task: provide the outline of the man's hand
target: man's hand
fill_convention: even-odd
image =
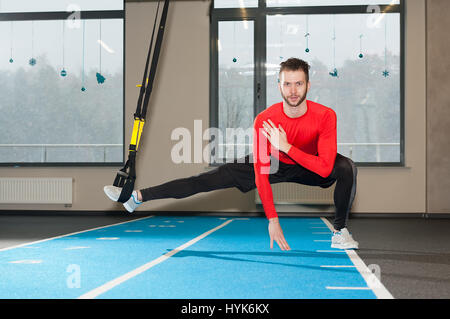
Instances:
[[[288,142],[287,139],[287,135],[283,128],[282,128],[280,124],[277,128],[274,123],[269,119],[268,118],[268,122],[264,121],[263,122],[263,126],[264,130],[262,132],[265,137],[268,138],[269,142],[276,148],[281,151],[287,154],[289,151],[291,146]]]
[[[281,250],[290,250],[290,248],[285,239],[278,218],[272,218],[270,219],[269,220],[269,225],[268,227],[270,239],[270,248],[273,249],[273,241],[275,240],[279,246]]]

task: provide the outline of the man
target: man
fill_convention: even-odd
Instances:
[[[291,250],[285,239],[275,208],[270,184],[282,182],[292,182],[326,188],[336,183],[334,198],[336,209],[331,247],[343,249],[358,249],[358,243],[354,241],[346,226],[349,212],[355,196],[357,171],[353,161],[337,153],[336,114],[332,109],[305,99],[311,85],[309,78],[309,65],[303,60],[292,58],[280,64],[279,87],[283,101],[273,105],[257,115],[254,122],[253,155],[249,155],[241,162],[224,164],[209,172],[186,178],[174,180],[158,186],[133,191],[132,197],[123,205],[131,213],[145,201],[166,198],[184,198],[200,192],[208,192],[214,190],[235,187],[244,193],[257,188],[266,215],[269,221],[268,227],[271,249],[274,240],[282,250]],[[122,189],[112,186],[105,186],[104,191],[110,199],[117,201]]]

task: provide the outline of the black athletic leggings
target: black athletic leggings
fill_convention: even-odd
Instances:
[[[207,192],[215,190],[236,187],[242,192],[245,193],[256,188],[253,163],[249,161],[253,156],[250,154],[241,161],[224,164],[210,171],[192,177],[177,179],[157,186],[144,189],[141,190],[143,201],[168,198],[184,198],[202,192]],[[273,174],[269,175],[269,181],[271,184],[283,182],[293,182],[313,186],[318,186],[326,189],[336,183],[334,194],[334,202],[336,207],[336,211],[334,223],[334,229],[339,230],[346,227],[349,212],[355,196],[356,186],[357,169],[353,161],[337,153],[334,167],[331,173],[326,179],[310,171],[299,165],[293,164],[286,164],[274,158],[270,159],[273,161],[278,161],[279,167],[277,171]]]

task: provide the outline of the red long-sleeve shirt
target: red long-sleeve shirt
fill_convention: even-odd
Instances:
[[[270,155],[287,164],[298,164],[311,171],[325,178],[331,174],[336,156],[337,152],[336,114],[332,109],[317,103],[307,100],[307,110],[305,114],[298,118],[290,118],[284,112],[282,102],[273,105],[257,115],[254,122],[253,155],[256,186],[263,205],[264,210],[268,219],[278,216],[275,209],[272,190],[269,181]],[[281,125],[285,131],[287,136],[287,142],[292,145],[287,155],[272,146],[265,136],[261,133],[263,129],[263,121],[268,121],[269,118],[276,126]]]

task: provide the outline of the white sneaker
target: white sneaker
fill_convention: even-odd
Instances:
[[[113,201],[117,201],[119,198],[122,190],[123,189],[115,186],[109,185],[104,187],[104,191],[107,196]]]
[[[352,237],[347,228],[344,228],[334,234],[332,238],[332,242],[331,246],[332,248],[345,249],[358,249],[359,244]]]
[[[142,202],[138,200],[137,192],[133,191],[131,196],[129,200],[123,204],[126,210],[131,213],[136,209],[142,204]],[[122,190],[123,189],[115,186],[109,185],[104,187],[104,191],[105,193],[111,200],[116,201],[119,199]]]

